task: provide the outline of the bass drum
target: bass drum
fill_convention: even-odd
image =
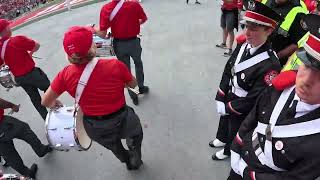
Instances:
[[[91,147],[92,141],[87,134],[84,128],[83,121],[83,114],[80,108],[75,112],[75,107],[68,107],[64,106],[56,110],[51,110],[48,114],[46,118],[45,128],[46,130],[46,135],[49,143],[54,149],[62,151],[69,151],[70,149],[74,149],[80,151],[87,150]]]

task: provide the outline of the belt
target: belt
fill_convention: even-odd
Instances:
[[[83,118],[85,118],[95,120],[102,120],[109,119],[113,118],[118,115],[125,111],[127,108],[127,106],[125,105],[122,107],[117,111],[113,112],[114,113],[98,116],[92,116],[84,115]]]
[[[121,41],[119,42],[124,41],[128,41],[137,39],[136,35],[135,37],[125,38],[115,38],[112,40],[117,41]]]

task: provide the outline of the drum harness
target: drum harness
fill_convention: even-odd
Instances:
[[[95,58],[87,64],[83,72],[82,73],[77,85],[75,97],[75,101],[74,108],[75,106],[74,116],[74,118],[79,109],[79,102],[82,95],[83,91],[84,90],[91,75],[95,67],[98,62],[98,59]]]

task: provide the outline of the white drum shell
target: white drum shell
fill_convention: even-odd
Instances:
[[[54,149],[63,151],[67,151],[71,149],[79,150],[86,150],[90,148],[92,141],[87,135],[83,127],[82,118],[78,117],[83,115],[77,113],[78,118],[73,117],[74,111],[74,107],[62,107],[57,110],[49,112],[46,118],[46,130],[47,138],[49,143]]]

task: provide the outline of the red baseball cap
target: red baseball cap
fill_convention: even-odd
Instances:
[[[5,31],[5,28],[9,26],[10,22],[8,20],[4,19],[0,19],[0,31],[1,33],[4,29]]]
[[[81,56],[85,56],[89,53],[88,52],[92,45],[93,39],[93,34],[87,27],[75,26],[68,29],[68,30],[64,35],[63,43],[64,49],[68,56],[72,56],[75,53],[79,54]]]

